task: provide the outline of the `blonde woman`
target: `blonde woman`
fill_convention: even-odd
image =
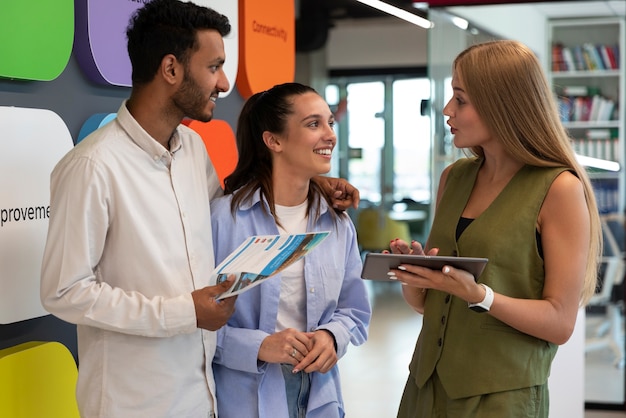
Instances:
[[[599,216],[591,185],[586,172],[577,162],[568,137],[560,122],[557,106],[539,62],[531,50],[519,42],[504,40],[472,45],[455,58],[452,80],[453,97],[444,108],[456,147],[470,150],[472,156],[461,159],[445,169],[440,179],[435,216],[425,251],[430,254],[483,257],[490,259],[480,278],[448,266],[439,271],[406,265],[390,273],[403,283],[403,295],[408,304],[423,315],[423,325],[410,366],[410,372],[398,412],[399,418],[418,417],[549,417],[548,376],[558,345],[565,343],[573,332],[578,310],[589,300],[595,289],[598,257],[601,251],[601,233]],[[392,252],[423,252],[421,245],[396,241],[391,244]]]

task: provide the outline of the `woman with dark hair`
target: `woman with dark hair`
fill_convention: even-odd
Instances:
[[[245,239],[251,235],[292,234],[330,230],[329,236],[313,251],[264,283],[238,296],[233,316],[219,334],[214,364],[220,417],[251,418],[344,417],[344,411],[337,362],[346,352],[349,343],[359,345],[366,341],[371,311],[365,286],[360,276],[362,266],[354,226],[346,213],[335,211],[329,199],[313,179],[330,171],[332,153],[335,146],[334,117],[327,104],[312,88],[296,83],[286,83],[254,95],[244,104],[237,126],[238,163],[233,173],[225,179],[225,196],[211,203],[216,263],[220,262]]]

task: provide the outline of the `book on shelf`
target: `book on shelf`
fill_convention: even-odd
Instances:
[[[600,51],[606,69],[614,70],[618,69],[619,66],[614,53],[613,46],[609,45],[599,45]]]
[[[565,62],[564,64],[562,52],[563,45],[559,43],[552,44],[552,71],[557,72],[566,71]]]
[[[603,99],[600,104],[600,107],[598,111],[598,116],[597,121],[609,121],[614,119],[613,116],[615,105],[615,101],[608,99]]]
[[[571,121],[572,117],[572,100],[568,97],[557,97],[558,106],[560,117],[561,122],[567,122]]]
[[[600,89],[594,86],[576,85],[564,85],[555,87],[562,122],[606,121],[610,121],[615,119],[615,110],[617,106],[615,101],[602,95]]]
[[[574,104],[572,117],[572,121],[587,121],[591,120],[591,118],[593,107],[593,99],[588,96],[579,96],[574,98]],[[597,95],[593,97],[598,97]]]
[[[596,178],[592,178],[591,181],[598,207],[599,213],[613,213],[618,212],[619,204],[619,185],[617,179]]]
[[[595,44],[588,42],[582,44],[571,46],[565,46],[561,43],[554,43],[552,46],[552,72],[581,71],[612,70],[619,69],[619,46],[607,44]]]
[[[582,46],[578,45],[577,45],[573,47],[574,60],[575,64],[575,66],[577,71],[583,71],[586,69],[586,65],[585,60],[583,56]]]
[[[606,70],[605,66],[596,46],[591,43],[583,43],[583,49],[588,52],[589,60],[589,70]]]
[[[619,56],[620,58],[620,51],[619,46],[620,45],[616,44],[609,47],[607,47],[607,51],[611,60],[614,69],[619,69],[620,67],[619,65],[620,61]]]
[[[589,116],[587,119],[582,119],[585,121],[595,121],[599,120],[599,114],[600,108],[602,105],[602,101],[604,100],[602,97],[598,95],[594,95],[592,98],[590,111]]]
[[[562,50],[563,60],[565,64],[565,71],[572,71],[576,70],[576,66],[573,53],[569,47],[563,47]]]

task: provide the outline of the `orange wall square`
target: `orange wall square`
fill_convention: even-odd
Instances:
[[[294,81],[295,72],[295,5],[293,0],[272,0],[270,7],[267,2],[259,0],[239,0],[239,29],[240,33],[239,62],[236,85],[242,97],[246,99],[255,93],[266,90],[277,84]]]
[[[201,136],[211,160],[215,168],[222,187],[224,187],[224,178],[231,174],[236,166],[238,159],[238,154],[235,135],[231,127],[226,121],[215,119],[205,123],[189,119],[185,119],[182,123],[193,129]]]

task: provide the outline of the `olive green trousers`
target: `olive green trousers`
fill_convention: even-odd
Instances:
[[[435,371],[433,375],[421,389],[417,387],[414,377],[409,376],[402,397],[397,417],[402,418],[549,418],[549,397],[547,384],[515,390],[486,394],[467,398],[453,399],[448,397]]]

